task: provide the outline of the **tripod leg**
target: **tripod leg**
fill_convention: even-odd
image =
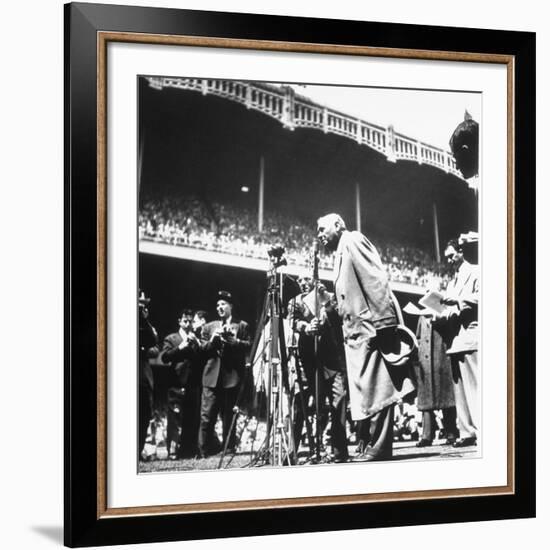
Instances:
[[[218,469],[221,468],[224,458],[230,445],[235,448],[235,453],[237,447],[240,442],[240,436],[237,442],[236,436],[234,433],[236,429],[236,422],[240,409],[241,401],[243,397],[245,388],[247,384],[247,377],[251,375],[251,370],[247,369],[241,381],[236,395],[232,392],[236,390],[236,388],[227,389],[224,398],[222,417],[224,436],[224,445],[222,454],[219,462]],[[232,416],[229,428],[226,433],[226,427],[228,400],[232,402]],[[244,431],[244,427],[241,433],[241,438]],[[233,401],[233,396],[235,397]]]
[[[247,428],[250,421],[250,416],[247,415],[242,428],[236,440],[236,444],[238,448],[242,440],[242,436],[243,436],[245,431]],[[228,461],[225,466],[226,469],[230,464],[235,456],[235,454],[233,454]],[[253,454],[253,441],[252,443],[251,454]],[[253,464],[251,460],[248,465],[249,465]]]
[[[291,451],[296,462],[297,461],[304,423],[304,417],[303,398],[296,383],[295,383],[292,390],[290,416],[290,428],[291,436],[290,440],[291,446]]]
[[[315,451],[315,440],[313,434],[312,426],[307,413],[307,408],[305,400],[306,392],[303,382],[303,366],[297,359],[296,361],[297,381],[299,389],[299,399],[304,421],[306,426],[306,433],[310,450],[310,454],[313,454]],[[298,450],[296,448],[296,453]]]
[[[292,441],[292,437],[291,430],[292,426],[289,422],[288,434],[283,427],[281,435],[281,441],[284,448],[286,459],[289,466],[293,466],[292,456],[289,442]],[[288,437],[288,442],[286,441]]]
[[[239,408],[235,405],[233,409],[233,414],[230,425],[229,432],[225,438],[224,447],[220,459],[218,466],[218,469],[220,469],[223,463],[229,444],[231,438],[231,434],[236,423],[236,420],[239,412]]]
[[[243,434],[247,428],[250,421],[250,416],[247,415],[239,434],[235,440],[235,447],[238,448],[241,443]],[[223,462],[225,456],[227,451],[227,441],[218,465],[218,469],[221,469]],[[232,427],[237,419],[240,411],[236,405],[232,421]],[[225,466],[226,469],[232,461],[235,456],[235,453],[233,453]]]
[[[315,366],[315,400],[316,422],[316,444],[315,448],[317,460],[320,460],[321,442],[322,433],[321,432],[320,405],[320,374],[319,369],[317,363]],[[317,355],[317,346],[315,346],[315,355]]]

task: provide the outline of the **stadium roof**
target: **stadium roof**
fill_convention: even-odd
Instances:
[[[147,77],[150,86],[155,89],[172,88],[198,92],[204,95],[213,95],[245,105],[247,109],[253,109],[279,120],[287,129],[310,128],[346,137],[384,154],[389,162],[401,160],[415,161],[419,164],[427,164],[462,178],[451,152],[404,135],[395,131],[393,125],[384,127],[321,104],[295,91],[295,87],[287,85],[277,85],[261,82],[173,77]]]

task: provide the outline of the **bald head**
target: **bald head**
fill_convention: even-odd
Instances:
[[[346,229],[345,223],[342,217],[339,214],[331,213],[319,218],[317,222],[317,236],[322,245],[328,250],[336,250],[342,234]]]
[[[321,223],[329,225],[332,224],[338,224],[344,229],[346,229],[346,225],[343,219],[339,214],[335,213],[329,213],[319,218],[317,222],[319,227]]]

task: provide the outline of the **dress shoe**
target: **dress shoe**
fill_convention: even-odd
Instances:
[[[363,462],[380,461],[388,460],[391,459],[391,456],[383,455],[375,455],[367,453],[364,453],[359,456],[359,460]]]
[[[346,453],[335,453],[332,457],[331,462],[336,463],[344,463],[348,462],[350,456]]]
[[[427,447],[432,446],[432,440],[430,440],[422,438],[416,443],[416,447]]]
[[[462,438],[457,440],[453,443],[453,447],[457,448],[460,447],[464,447],[473,446],[477,445],[477,441],[476,437],[465,437],[467,438]]]

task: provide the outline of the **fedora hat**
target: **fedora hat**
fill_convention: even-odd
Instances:
[[[402,366],[406,364],[410,356],[418,346],[415,334],[408,328],[404,325],[398,325],[389,329],[385,329],[387,337],[381,338],[378,336],[379,343],[378,348],[383,357],[385,362],[393,366]]]
[[[231,293],[227,291],[223,290],[219,290],[217,293],[218,300],[223,300],[233,305],[234,303],[234,299]]]

